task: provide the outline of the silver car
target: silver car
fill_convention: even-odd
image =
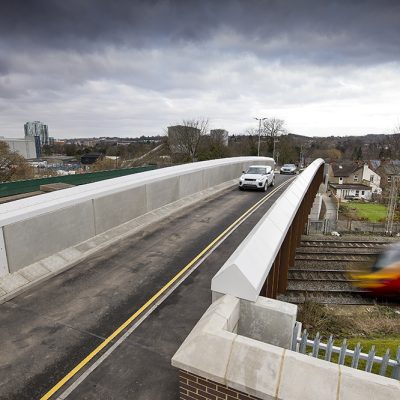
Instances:
[[[284,164],[280,169],[280,173],[283,174],[293,174],[293,175],[297,173],[297,168],[295,164]]]
[[[274,186],[275,180],[274,172],[271,166],[261,165],[257,165],[251,166],[245,171],[244,170],[242,175],[239,180],[239,189],[243,190],[247,188],[252,189],[257,189],[267,191],[269,186]]]

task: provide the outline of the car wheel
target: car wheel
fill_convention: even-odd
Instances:
[[[267,179],[263,188],[263,191],[266,192],[267,192],[268,188],[268,181]]]
[[[275,178],[273,178],[273,179],[270,186],[273,187],[274,187],[275,183]]]

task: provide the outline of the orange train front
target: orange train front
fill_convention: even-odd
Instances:
[[[372,295],[379,296],[385,296],[398,297],[400,300],[400,244],[393,245],[379,255],[369,271],[354,273],[350,274],[350,278],[353,282],[354,286]]]

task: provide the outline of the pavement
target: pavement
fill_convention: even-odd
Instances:
[[[330,226],[334,226],[336,225],[337,217],[337,206],[333,199],[327,193],[323,193],[325,194],[322,194],[322,200],[324,203],[326,211],[325,212],[325,219],[329,220]]]
[[[228,189],[166,216],[86,257],[85,260],[16,296],[0,305],[0,399],[39,399],[141,307],[180,270],[245,211],[263,197],[265,193],[248,191],[242,192],[235,189]],[[212,277],[278,197],[278,192],[245,221],[144,320],[118,347],[71,392],[66,393],[67,384],[51,399],[106,399],[170,400],[178,398],[177,372],[170,364],[171,358],[211,302],[210,283]],[[109,348],[105,348],[93,361],[98,361]],[[288,178],[280,177],[277,184]],[[78,374],[69,383],[73,383]]]

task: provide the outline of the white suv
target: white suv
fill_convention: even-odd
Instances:
[[[244,170],[242,175],[239,180],[239,189],[244,190],[245,188],[260,189],[266,192],[269,186],[274,186],[275,180],[274,172],[271,166],[263,165],[256,165],[254,166],[250,166],[245,172]]]

